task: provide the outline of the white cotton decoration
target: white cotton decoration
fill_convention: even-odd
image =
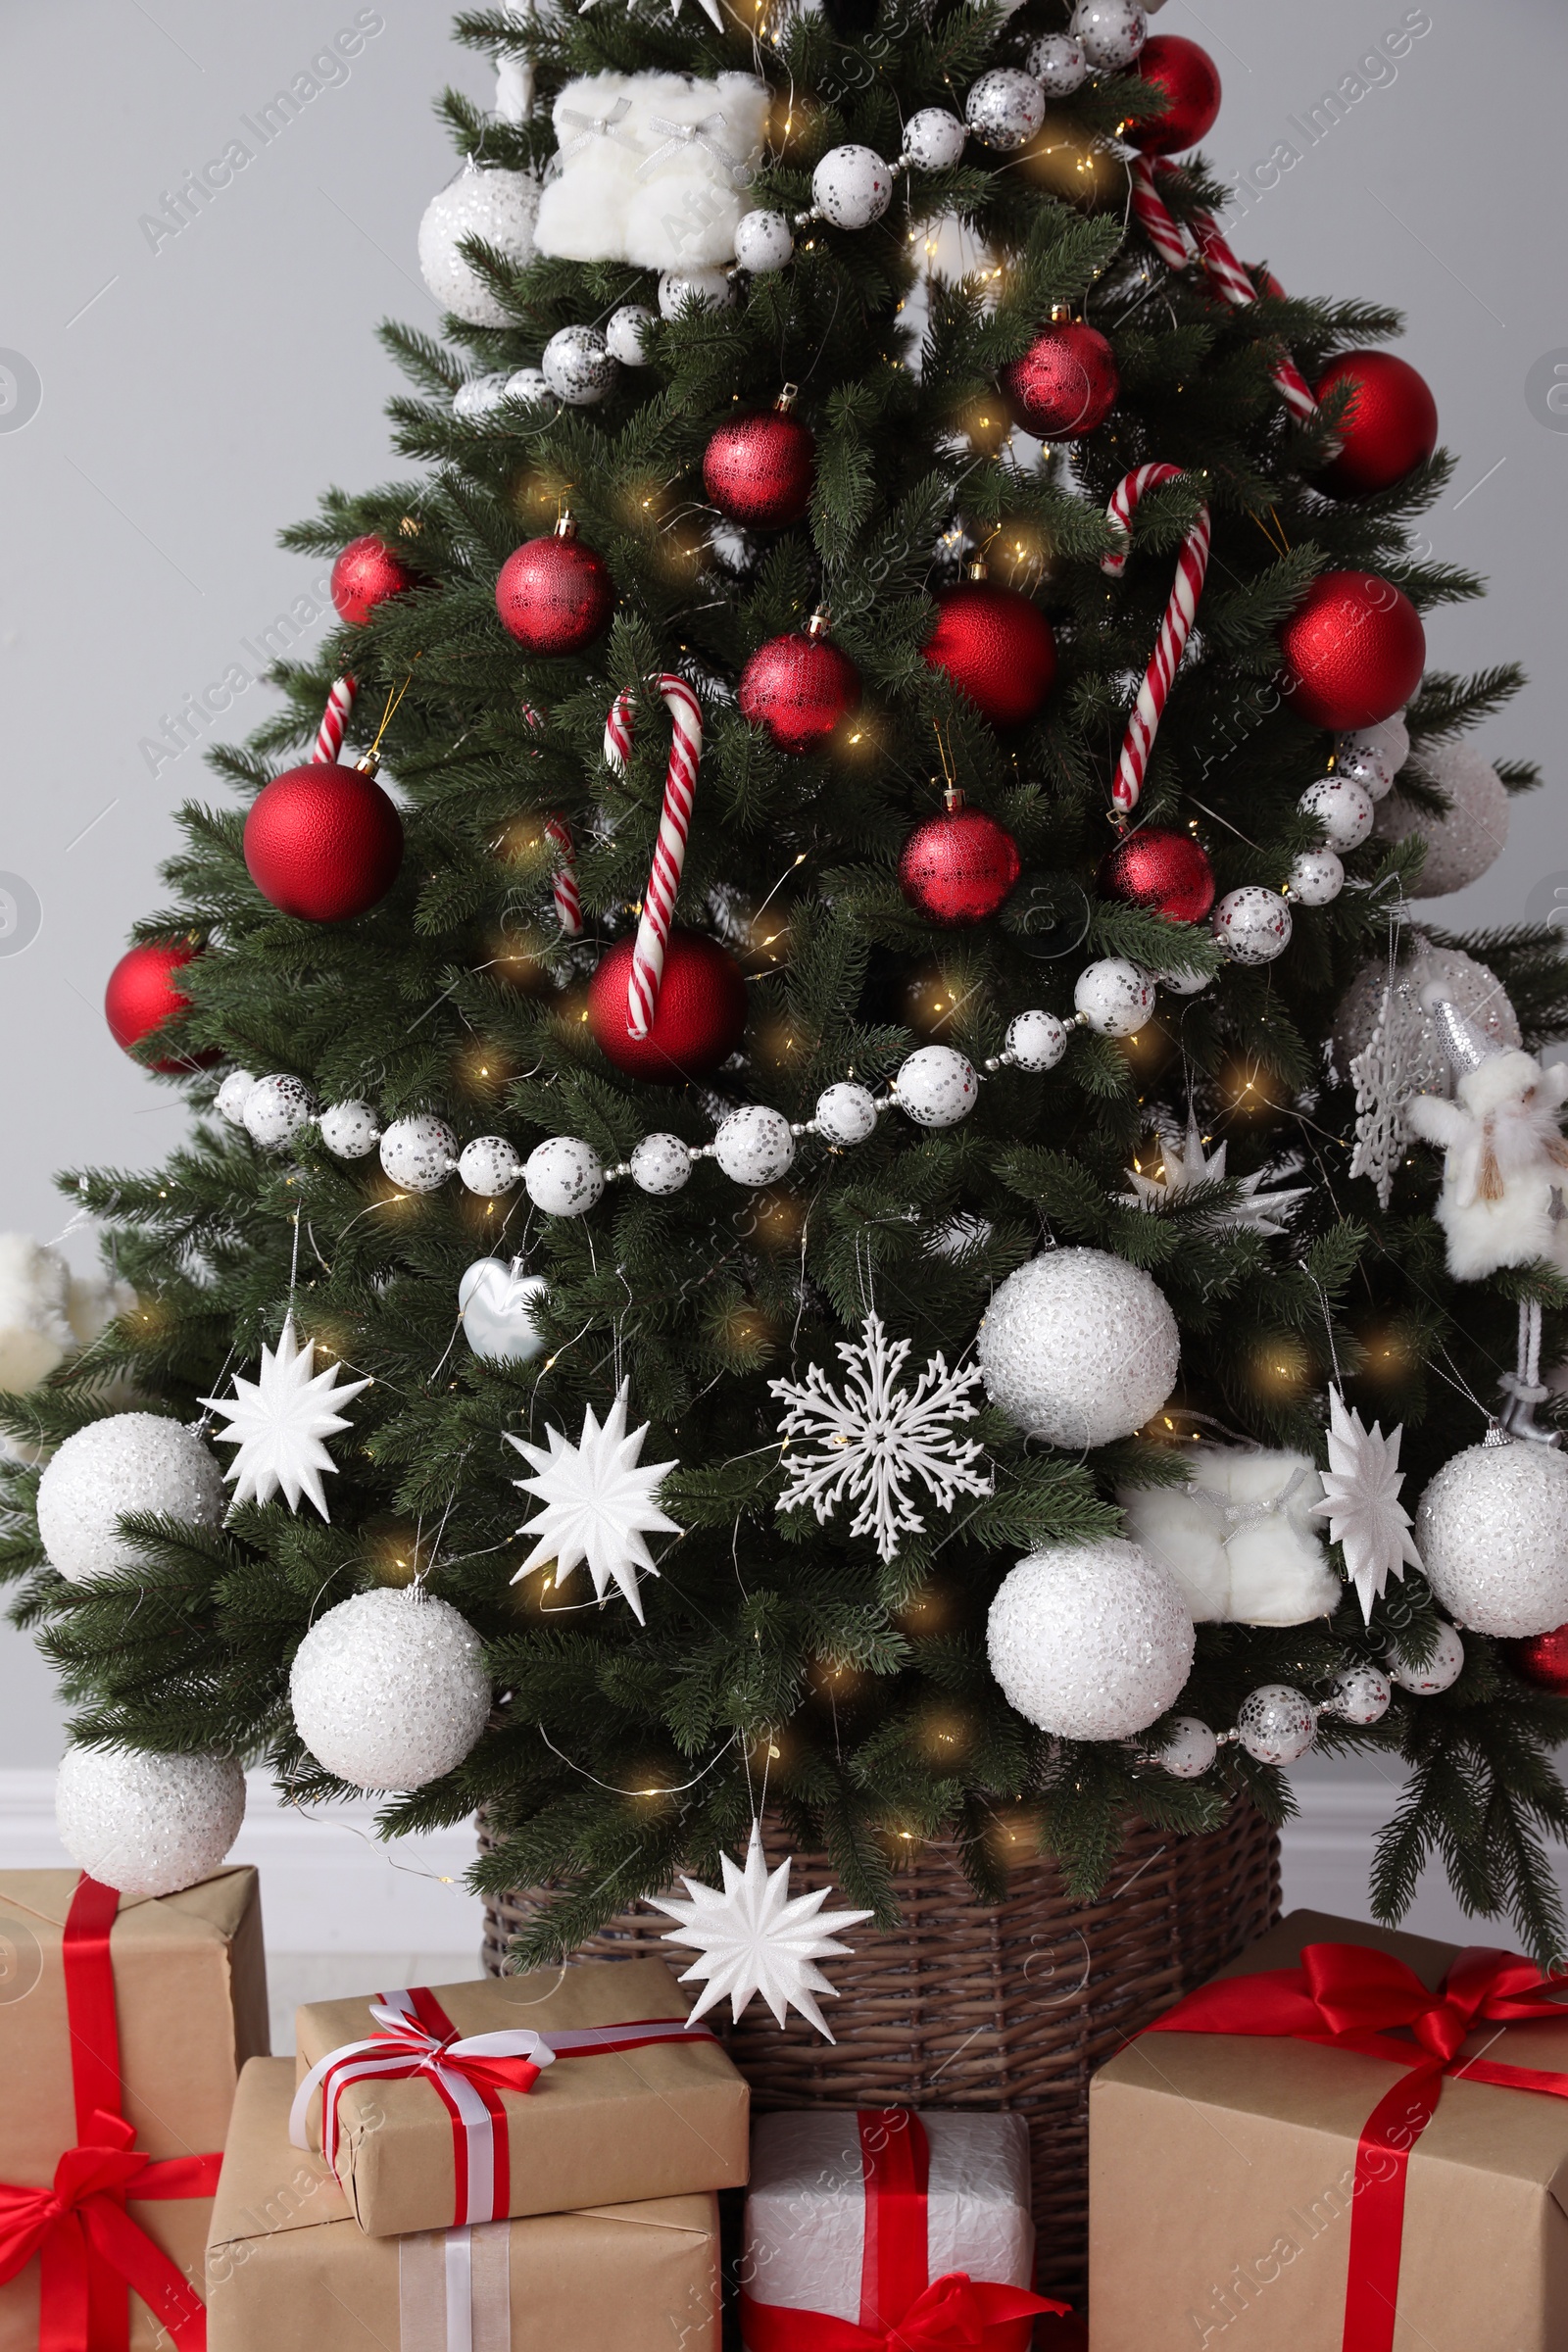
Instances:
[[[728,263],[734,255],[736,232],[762,151],[769,98],[765,83],[755,75],[731,71],[707,79],[677,73],[606,73],[565,82],[554,102],[553,119],[559,151],[540,199],[535,232],[536,250],[569,260],[621,262],[662,270],[710,268]]]
[[[1345,883],[1345,870],[1341,859],[1334,850],[1325,848],[1298,853],[1293,860],[1287,875],[1287,885],[1291,894],[1302,905],[1316,906],[1332,903],[1342,893]]]
[[[309,1125],[315,1108],[309,1089],[295,1076],[279,1073],[258,1080],[246,1095],[241,1121],[254,1142],[263,1150],[273,1152],[285,1150]]]
[[[1132,1737],[1155,1721],[1177,1698],[1191,1669],[1196,1642],[1192,1621],[1173,1581],[1132,1543],[1112,1538],[1097,1544],[1071,1544],[1028,1554],[1008,1573],[990,1608],[987,1639],[990,1667],[1008,1703],[1046,1732],[1070,1740],[1117,1740]]]
[[[509,1261],[489,1257],[470,1264],[461,1278],[458,1295],[459,1309],[467,1341],[475,1355],[498,1361],[527,1363],[545,1351],[546,1342],[536,1327],[533,1307],[548,1292],[547,1277],[523,1272],[521,1258]]]
[[[120,1533],[118,1522],[122,1515],[157,1513],[211,1531],[221,1525],[227,1498],[220,1466],[199,1437],[176,1421],[148,1412],[124,1412],[93,1422],[66,1440],[44,1469],[37,1495],[38,1532],[51,1565],[69,1581],[79,1584],[139,1566],[139,1554]]]
[[[91,1342],[110,1320],[135,1306],[135,1293],[109,1274],[74,1275],[57,1250],[21,1233],[0,1234],[0,1394],[18,1394],[35,1385],[75,1349]],[[7,1445],[0,1439],[0,1456]]]
[[[851,1148],[868,1139],[878,1124],[878,1115],[875,1100],[867,1088],[854,1081],[841,1081],[827,1087],[816,1100],[813,1116],[818,1131],[829,1143]]]
[[[1256,885],[1241,887],[1225,895],[1214,909],[1210,919],[1211,932],[1238,964],[1255,965],[1275,959],[1290,943],[1294,923],[1288,903],[1276,892]]]
[[[595,1205],[605,1189],[605,1169],[598,1153],[584,1140],[568,1137],[555,1137],[538,1145],[524,1165],[523,1182],[531,1201],[545,1213],[569,1216],[582,1214]]]
[[[455,1769],[468,1753],[486,1724],[491,1694],[479,1638],[455,1608],[416,1588],[371,1590],[342,1602],[321,1616],[306,1635],[295,1656],[290,1679],[290,1696],[296,1732],[321,1768],[350,1784],[370,1791],[414,1789]]]
[[[737,224],[735,235],[735,259],[737,266],[755,274],[770,274],[782,270],[793,257],[794,239],[788,216],[776,210],[759,209],[743,214]]]
[[[657,313],[644,304],[632,303],[622,305],[612,314],[606,324],[605,337],[608,350],[614,360],[626,367],[642,367],[650,364],[644,341],[647,328],[657,322]]]
[[[1506,845],[1509,826],[1509,797],[1496,771],[1473,746],[1462,742],[1423,750],[1419,765],[1423,779],[1439,787],[1452,802],[1446,812],[1437,816],[1395,791],[1386,798],[1375,812],[1377,837],[1394,843],[1415,835],[1426,841],[1426,857],[1420,873],[1409,887],[1418,900],[1447,895],[1469,886],[1492,866]]]
[[[1341,771],[1314,781],[1298,799],[1298,810],[1320,828],[1327,848],[1342,853],[1355,849],[1371,834],[1375,813],[1374,802],[1361,785]]]
[[[1200,1446],[1182,1453],[1193,1475],[1187,1488],[1126,1489],[1119,1495],[1129,1537],[1173,1576],[1196,1622],[1232,1622],[1256,1626],[1294,1626],[1333,1613],[1345,1590],[1316,1532],[1312,1512],[1322,1495],[1322,1482],[1309,1457],[1296,1452]]]
[[[1193,1716],[1183,1715],[1174,1719],[1163,1741],[1150,1752],[1150,1760],[1180,1780],[1195,1780],[1201,1777],[1212,1765],[1218,1753],[1218,1737],[1207,1724]]]
[[[1390,1675],[1401,1688],[1419,1696],[1437,1695],[1451,1687],[1463,1669],[1465,1658],[1463,1643],[1452,1625],[1440,1620],[1435,1644],[1424,1663],[1417,1665],[1404,1661],[1396,1644],[1391,1644],[1388,1653]]]
[[[606,336],[595,327],[578,324],[561,328],[548,339],[541,356],[540,369],[549,390],[565,405],[583,407],[597,405],[613,386],[619,366],[610,351]]]
[[[898,1069],[893,1089],[904,1111],[920,1126],[944,1128],[957,1123],[971,1111],[978,1100],[979,1080],[971,1062],[954,1048],[930,1045],[916,1050]]]
[[[1568,1458],[1554,1448],[1534,1443],[1509,1442],[1471,1447],[1446,1463],[1427,1486],[1416,1511],[1415,1540],[1429,1584],[1440,1602],[1461,1624],[1496,1638],[1522,1638],[1555,1629],[1568,1620]]]
[[[1112,957],[1091,962],[1078,977],[1074,992],[1075,1007],[1091,1028],[1103,1035],[1121,1037],[1134,1035],[1147,1021],[1155,1002],[1155,984],[1148,973],[1124,958]]]
[[[812,206],[831,225],[850,232],[865,229],[883,217],[891,201],[894,181],[891,167],[879,153],[865,145],[850,143],[829,150],[814,168],[811,184]]]
[[[795,1156],[795,1142],[788,1119],[775,1109],[760,1105],[745,1105],[730,1112],[718,1126],[711,1152],[720,1169],[735,1182],[754,1188],[774,1182],[788,1170]]]
[[[466,1190],[482,1198],[499,1198],[515,1187],[522,1175],[522,1161],[511,1143],[499,1136],[483,1136],[470,1141],[459,1154],[458,1173]]]
[[[320,1113],[318,1128],[322,1143],[336,1156],[355,1159],[367,1156],[374,1150],[382,1132],[372,1106],[361,1100],[351,1099],[332,1105]]]
[[[243,1105],[250,1092],[257,1082],[254,1074],[242,1069],[235,1069],[226,1075],[218,1090],[215,1100],[215,1106],[222,1118],[231,1126],[244,1126]]]
[[[1016,1066],[1027,1071],[1041,1073],[1054,1068],[1064,1056],[1072,1034],[1071,1025],[1050,1012],[1031,1008],[1016,1015],[1009,1024],[1005,1038],[1005,1049]]]
[[[990,1398],[1027,1433],[1072,1450],[1103,1445],[1137,1431],[1162,1406],[1176,1382],[1180,1337],[1170,1305],[1149,1273],[1102,1250],[1074,1248],[1047,1251],[1016,1270],[998,1288],[981,1325],[976,1348]]]
[[[1278,1767],[1298,1760],[1313,1745],[1316,1735],[1316,1715],[1308,1696],[1290,1685],[1275,1684],[1258,1687],[1245,1698],[1239,1711],[1237,1728],[1240,1744],[1254,1761]]]
[[[520,269],[533,257],[534,220],[540,191],[530,172],[479,169],[470,162],[428,205],[419,224],[417,246],[419,269],[429,293],[448,311],[469,324],[494,327],[515,325],[514,316],[459,250],[465,238],[479,238]]]
[[[406,1192],[424,1195],[440,1188],[454,1166],[458,1147],[456,1134],[445,1122],[431,1114],[419,1112],[395,1120],[380,1139],[379,1161],[386,1175]]]
[[[213,1874],[224,1861],[242,1826],[246,1800],[244,1775],[234,1758],[209,1754],[177,1755],[69,1746],[59,1766],[56,1787],[56,1822],[61,1843],[78,1868],[127,1898],[144,1899],[181,1891]]]

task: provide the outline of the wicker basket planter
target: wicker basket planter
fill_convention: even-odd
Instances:
[[[1172,1837],[1133,1824],[1104,1893],[1091,1904],[1070,1901],[1054,1863],[1044,1860],[1013,1871],[1007,1901],[995,1907],[979,1903],[949,1847],[925,1847],[897,1881],[904,1927],[891,1936],[857,1929],[855,1956],[828,1964],[839,1998],[823,2006],[837,2038],[830,2047],[794,2015],[782,2033],[760,2001],[736,2025],[710,2014],[761,2109],[916,2105],[1020,2110],[1029,2118],[1042,2291],[1082,2295],[1087,2234],[1087,2097],[1090,2075],[1124,2039],[1263,1932],[1279,1914],[1279,1839],[1253,1810],[1238,1804],[1223,1830],[1204,1838]],[[641,1907],[615,1917],[580,1947],[582,1956],[613,1959],[653,1953],[680,1965],[679,1949],[661,1942],[669,1921]],[[491,1899],[486,1910],[485,1967],[502,1974],[508,1944],[547,1899],[537,1888]],[[792,1892],[837,1882],[825,1855],[796,1854]],[[763,1825],[771,1861],[789,1850],[775,1824]]]

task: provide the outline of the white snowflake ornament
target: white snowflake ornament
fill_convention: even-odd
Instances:
[[[809,1503],[821,1525],[848,1499],[858,1504],[851,1535],[872,1534],[884,1563],[897,1556],[901,1533],[923,1533],[925,1522],[908,1495],[912,1481],[923,1486],[941,1508],[950,1509],[958,1494],[990,1494],[992,1481],[972,1468],[984,1450],[979,1441],[956,1439],[951,1424],[975,1418],[979,1408],[968,1396],[983,1381],[979,1368],[950,1374],[941,1353],[931,1358],[911,1389],[898,1380],[912,1347],[908,1338],[889,1342],[880,1316],[874,1310],[865,1317],[862,1340],[836,1344],[848,1373],[841,1393],[832,1389],[820,1367],[811,1365],[804,1383],[772,1381],[770,1392],[790,1407],[779,1426],[781,1437],[816,1439],[817,1447],[790,1457],[791,1480],[777,1506],[782,1513]]]
[[[1423,1565],[1410,1534],[1411,1518],[1398,1499],[1404,1477],[1397,1463],[1402,1428],[1385,1438],[1376,1422],[1368,1432],[1356,1411],[1348,1409],[1338,1387],[1330,1387],[1329,1469],[1321,1474],[1326,1498],[1312,1506],[1314,1515],[1328,1518],[1330,1538],[1343,1545],[1346,1563],[1361,1602],[1364,1620],[1369,1623],[1373,1599],[1383,1595],[1391,1572],[1402,1581],[1405,1563],[1419,1568]]]
[[[201,1402],[222,1416],[229,1426],[215,1433],[215,1441],[239,1448],[224,1477],[235,1484],[234,1502],[269,1502],[280,1490],[291,1511],[307,1496],[325,1521],[330,1516],[320,1478],[336,1469],[323,1441],[351,1426],[337,1408],[370,1385],[368,1379],[340,1383],[341,1366],[333,1361],[318,1373],[314,1371],[315,1342],[298,1343],[291,1311],[287,1316],[274,1352],[263,1345],[260,1378],[253,1382],[236,1375],[231,1398],[206,1397]]]
[[[1212,1154],[1206,1154],[1197,1121],[1190,1118],[1185,1137],[1179,1141],[1168,1135],[1161,1139],[1162,1173],[1152,1177],[1135,1167],[1127,1172],[1134,1191],[1119,1197],[1122,1205],[1155,1211],[1200,1185],[1225,1179],[1228,1145],[1222,1141]],[[1296,1203],[1306,1197],[1306,1187],[1262,1193],[1266,1171],[1258,1171],[1240,1180],[1238,1200],[1217,1205],[1205,1222],[1212,1229],[1248,1230],[1273,1237],[1283,1233]]]
[[[771,1872],[766,1869],[759,1828],[754,1821],[744,1871],[722,1854],[723,1889],[715,1889],[682,1876],[690,1900],[649,1897],[652,1906],[681,1924],[662,1939],[695,1948],[700,1956],[679,1981],[708,1980],[690,2015],[693,2023],[726,1996],[730,1999],[732,2022],[737,2022],[753,1997],[760,1993],[782,2028],[788,2007],[793,2006],[831,2043],[834,2039],[814,1996],[836,1990],[814,1964],[818,1959],[850,1952],[834,1933],[871,1918],[865,1909],[822,1914],[830,1888],[789,1897],[790,1856]]]
[[[582,1438],[574,1446],[555,1428],[549,1429],[547,1449],[507,1433],[507,1441],[533,1466],[536,1476],[514,1482],[521,1492],[537,1496],[545,1507],[517,1531],[535,1537],[534,1548],[512,1581],[515,1583],[553,1560],[558,1589],[583,1563],[588,1567],[599,1602],[605,1599],[612,1584],[621,1592],[640,1624],[645,1618],[639,1595],[639,1572],[659,1574],[645,1539],[650,1532],[684,1532],[657,1504],[662,1477],[677,1466],[674,1460],[643,1465],[637,1460],[650,1425],[626,1433],[628,1384],[623,1382],[602,1427],[590,1405],[585,1410]]]

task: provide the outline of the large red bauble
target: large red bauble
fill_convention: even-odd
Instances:
[[[780,749],[799,756],[817,750],[860,701],[860,679],[853,662],[822,634],[806,631],[787,633],[765,642],[747,660],[738,682],[737,701],[746,719],[763,725]]]
[[[1020,869],[1019,852],[1012,837],[992,815],[960,806],[931,817],[918,826],[904,847],[899,865],[899,881],[906,900],[930,920],[952,927],[989,919],[1002,906],[1017,882]]]
[[[708,496],[729,519],[750,527],[780,528],[801,520],[808,511],[815,475],[815,443],[809,428],[791,413],[775,409],[735,418],[717,428],[704,453],[703,476]]]
[[[994,726],[1011,726],[1032,718],[1048,700],[1056,672],[1055,641],[1049,621],[1027,597],[990,581],[969,581],[939,593],[937,623],[922,652],[927,664],[944,671]]]
[[[1421,618],[1401,591],[1382,576],[1364,571],[1334,571],[1317,576],[1278,632],[1286,666],[1285,689],[1292,710],[1315,726],[1342,731],[1372,725],[1393,714],[1410,699],[1419,684],[1427,653]]]
[[[1186,37],[1169,33],[1149,38],[1127,77],[1140,79],[1166,96],[1167,110],[1160,116],[1123,124],[1120,135],[1130,144],[1147,154],[1169,155],[1192,147],[1206,135],[1217,118],[1222,94],[1220,77],[1212,59],[1200,46]]]
[[[363,913],[384,897],[398,875],[403,854],[403,827],[394,804],[371,776],[361,769],[335,763],[309,763],[279,774],[259,793],[245,823],[243,842],[246,866],[262,895],[286,913],[317,922],[341,922]]]
[[[1552,1630],[1508,1643],[1507,1655],[1515,1670],[1526,1681],[1557,1695],[1568,1695],[1568,1624]]]
[[[188,1006],[190,1000],[176,984],[174,974],[192,959],[197,951],[187,944],[151,943],[132,947],[116,964],[106,986],[104,1005],[107,1022],[115,1041],[127,1052],[154,1029]],[[171,1074],[210,1065],[221,1057],[217,1051],[187,1054],[171,1053],[155,1060],[150,1066],[159,1072]]]
[[[416,584],[416,573],[376,535],[365,535],[348,544],[335,559],[330,580],[330,593],[339,616],[350,625],[364,626],[376,606],[390,598],[401,595]]]
[[[1214,903],[1216,885],[1209,859],[1201,847],[1189,833],[1150,824],[1126,835],[1102,861],[1098,882],[1103,895],[1180,922],[1201,922]]]
[[[535,538],[516,549],[503,566],[496,584],[496,608],[503,626],[529,653],[564,657],[582,650],[603,634],[612,619],[615,588],[602,557],[572,536],[559,534]]]
[[[1339,430],[1341,451],[1317,477],[1324,487],[1339,495],[1364,495],[1392,487],[1433,455],[1440,424],[1434,396],[1422,375],[1396,354],[1377,351],[1353,351],[1337,357],[1312,389],[1320,404],[1333,389],[1349,380],[1355,388]]]
[[[747,986],[738,965],[718,944],[703,934],[674,930],[668,940],[654,1020],[648,1038],[634,1039],[627,1031],[627,1000],[634,942],[625,941],[610,950],[592,975],[587,996],[590,1032],[608,1059],[632,1077],[674,1085],[714,1070],[742,1043],[747,1015]]]
[[[1110,344],[1098,330],[1082,322],[1068,320],[1046,325],[1023,356],[1004,368],[999,383],[1016,423],[1043,441],[1080,437],[1098,429],[1116,399],[1120,378]]]

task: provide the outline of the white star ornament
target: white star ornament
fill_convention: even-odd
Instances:
[[[641,1624],[645,1618],[639,1595],[639,1573],[659,1574],[645,1540],[648,1533],[684,1531],[658,1506],[658,1493],[664,1474],[678,1466],[674,1460],[643,1465],[638,1459],[649,1424],[626,1434],[628,1384],[623,1382],[602,1428],[591,1406],[586,1408],[581,1440],[573,1446],[556,1427],[547,1430],[548,1447],[539,1447],[507,1432],[507,1440],[529,1463],[537,1475],[514,1482],[521,1492],[537,1497],[545,1507],[516,1531],[534,1536],[534,1547],[512,1581],[515,1583],[553,1560],[558,1588],[581,1565],[587,1565],[601,1603],[613,1583]]]
[[[235,1483],[234,1502],[268,1502],[280,1491],[293,1511],[305,1495],[326,1521],[330,1514],[321,1482],[322,1473],[337,1470],[323,1441],[351,1426],[337,1408],[370,1384],[368,1378],[339,1384],[341,1366],[333,1361],[318,1373],[314,1372],[315,1342],[298,1345],[291,1311],[287,1316],[274,1352],[263,1346],[260,1375],[255,1382],[235,1376],[232,1397],[200,1399],[229,1423],[215,1433],[216,1442],[239,1448],[224,1477]]]
[[[1377,1422],[1368,1432],[1356,1411],[1347,1408],[1338,1387],[1329,1389],[1331,1415],[1328,1443],[1330,1468],[1321,1474],[1326,1498],[1312,1506],[1313,1513],[1328,1519],[1331,1540],[1340,1543],[1362,1606],[1364,1620],[1370,1622],[1372,1601],[1384,1593],[1390,1572],[1402,1580],[1405,1565],[1423,1566],[1410,1534],[1411,1519],[1398,1499],[1404,1477],[1398,1466],[1401,1427],[1385,1439]]]
[[[835,1988],[814,1964],[819,1958],[846,1955],[852,1950],[832,1933],[871,1918],[870,1911],[853,1910],[820,1915],[831,1890],[825,1887],[794,1898],[789,1897],[790,1856],[771,1872],[766,1869],[759,1828],[754,1821],[744,1871],[722,1854],[723,1887],[717,1890],[683,1876],[690,1900],[647,1897],[654,1908],[682,1923],[661,1939],[697,1948],[700,1955],[679,1981],[709,1980],[690,2016],[693,2023],[728,1995],[733,2021],[738,2021],[753,1996],[760,1993],[781,2028],[792,2005],[830,2042],[835,2040],[820,2012],[815,1994],[835,1994]]]

